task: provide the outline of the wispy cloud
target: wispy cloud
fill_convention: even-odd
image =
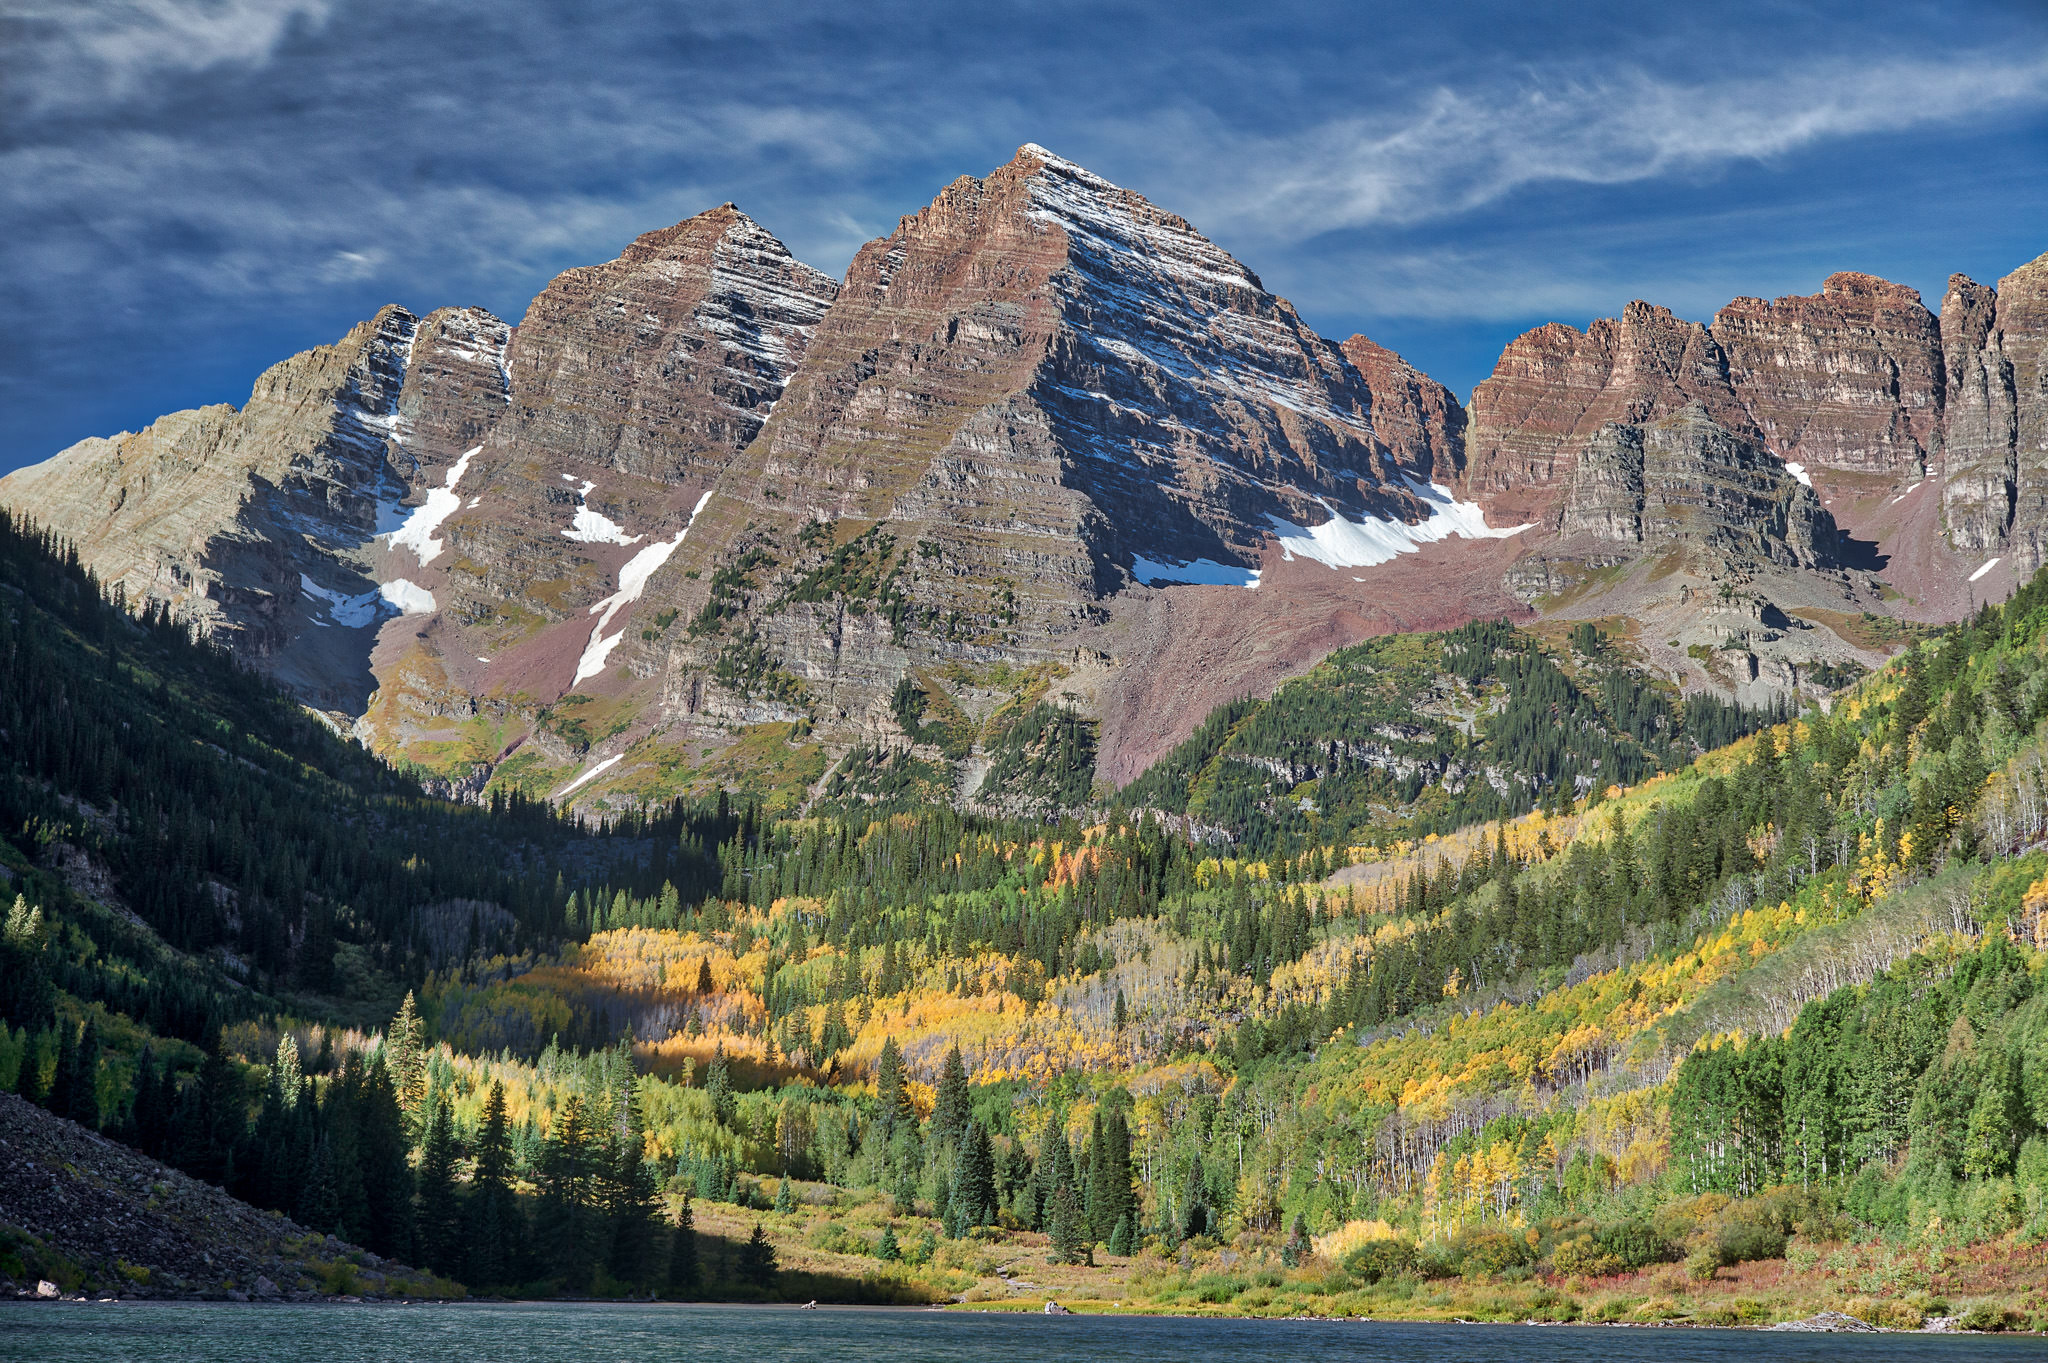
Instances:
[[[1526,186],[1550,181],[1611,185],[1707,171],[1733,162],[1770,160],[1844,138],[1897,132],[2048,104],[2048,57],[1971,52],[1913,61],[1792,63],[1768,74],[1704,82],[1678,80],[1639,71],[1598,77],[1561,70],[1526,72],[1520,80],[1476,88],[1442,86],[1409,107],[1335,119],[1297,134],[1236,136],[1213,127],[1202,159],[1213,165],[1219,147],[1236,172],[1210,205],[1218,218],[1277,239],[1302,239],[1332,230],[1440,220],[1495,202]]]
[[[326,24],[334,11],[334,0],[22,0],[10,7],[10,17],[32,39],[37,59],[14,73],[35,104],[46,110],[85,107],[125,98],[159,74],[200,72],[223,66],[265,63],[295,26],[314,32]]]

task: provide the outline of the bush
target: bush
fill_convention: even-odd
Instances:
[[[1722,1264],[1718,1251],[1710,1246],[1703,1246],[1689,1253],[1683,1261],[1686,1275],[1692,1280],[1702,1282],[1712,1280]]]
[[[1412,1242],[1399,1238],[1386,1238],[1367,1242],[1346,1254],[1342,1261],[1343,1272],[1367,1285],[1414,1272],[1417,1260],[1416,1250]]]
[[[1593,1241],[1599,1251],[1616,1259],[1624,1269],[1637,1270],[1654,1263],[1671,1262],[1679,1258],[1679,1251],[1647,1222],[1631,1219],[1599,1228],[1593,1235]]]
[[[1990,1302],[1978,1302],[1961,1315],[1960,1323],[1964,1329],[1976,1331],[1999,1332],[2026,1328],[2027,1320],[2025,1313]]]
[[[1558,1245],[1552,1253],[1552,1269],[1559,1274],[1582,1277],[1603,1277],[1624,1271],[1625,1266],[1618,1256],[1601,1248],[1591,1235],[1581,1234]]]
[[[1525,1236],[1493,1231],[1479,1231],[1462,1238],[1457,1246],[1462,1272],[1499,1274],[1513,1267],[1524,1267],[1534,1263],[1535,1250]]]
[[[1712,1243],[1720,1266],[1783,1257],[1788,1242],[1785,1232],[1776,1225],[1748,1220],[1733,1220],[1722,1223]]]

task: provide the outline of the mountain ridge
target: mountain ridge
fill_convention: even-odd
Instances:
[[[1908,289],[1847,271],[1814,296],[1733,300],[1703,326],[1641,301],[1583,331],[1553,323],[1515,339],[1468,404],[1366,337],[1331,343],[1182,218],[1030,143],[986,178],[960,177],[830,282],[730,203],[638,238],[611,263],[565,271],[513,328],[477,310],[384,311],[344,339],[270,370],[245,406],[169,415],[148,431],[82,444],[0,481],[0,496],[66,535],[132,602],[165,601],[380,750],[426,766],[459,791],[509,785],[598,807],[711,788],[770,725],[790,728],[768,766],[808,770],[861,744],[906,745],[889,699],[907,675],[986,715],[998,664],[1102,724],[1098,773],[1126,781],[1229,695],[1264,689],[1363,637],[1484,617],[1641,618],[1636,660],[1651,676],[1753,703],[1810,690],[1809,677],[1882,656],[1825,624],[1787,632],[1767,618],[1954,617],[2034,563],[2039,479],[2048,256],[1983,287],[1957,275],[1939,319]],[[1678,418],[1704,423],[1685,458],[1640,478],[1633,452]],[[1707,450],[1749,450],[1741,495],[1700,459]],[[1728,667],[1710,657],[1731,635],[1715,612],[1732,600],[1744,657]]]

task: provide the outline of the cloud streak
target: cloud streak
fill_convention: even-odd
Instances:
[[[1332,120],[1296,136],[1228,139],[1241,190],[1221,196],[1212,205],[1219,218],[1279,240],[1300,240],[1330,231],[1381,225],[1407,226],[1457,216],[1547,181],[1611,185],[1703,172],[1737,161],[1769,161],[1840,139],[1895,133],[2048,104],[2048,57],[1972,53],[1908,62],[1838,64],[1707,83],[1680,81],[1639,72],[1585,78],[1556,70],[1490,89],[1440,87],[1406,110]]]

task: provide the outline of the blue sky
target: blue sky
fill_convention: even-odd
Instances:
[[[1363,330],[1465,394],[1518,332],[1550,319],[1581,325],[1641,296],[1702,320],[1732,295],[1812,292],[1833,269],[1864,269],[1917,287],[1935,307],[1951,271],[1989,280],[2048,250],[2048,5],[2026,3],[1516,4],[1025,4],[531,3],[491,0],[6,0],[0,27],[0,468],[206,401],[240,402],[268,363],[335,337],[380,305],[481,304],[512,320],[554,272],[611,257],[632,236],[730,199],[829,273],[959,174],[983,174],[1035,140],[1187,216],[1335,339]]]

